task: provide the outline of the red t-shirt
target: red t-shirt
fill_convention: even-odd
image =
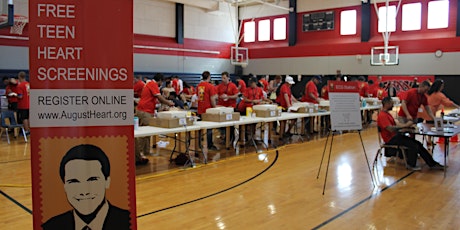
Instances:
[[[374,83],[375,84],[369,85],[368,90],[369,97],[371,93],[372,95],[372,97],[377,97],[376,94],[377,89],[379,89],[379,85]]]
[[[230,82],[227,84],[222,83],[217,86],[217,92],[219,96],[219,97],[224,94],[226,94],[229,96],[237,95],[238,93],[238,89],[234,83]],[[231,107],[235,108],[236,106],[236,99],[227,99],[225,102],[223,99],[219,98],[217,104],[223,106],[227,107]]]
[[[179,80],[177,79],[173,79],[172,82],[171,86],[173,87],[176,93],[176,95],[179,95],[180,91],[180,89]]]
[[[190,88],[185,88],[183,89],[183,93],[187,95],[191,95],[195,94],[195,88],[192,86],[188,87]]]
[[[217,94],[217,91],[215,86],[208,82],[202,81],[197,87],[198,105],[197,110],[198,114],[202,114],[206,112],[206,109],[211,108],[212,108],[211,99],[211,97]]]
[[[135,98],[139,98],[141,96],[143,88],[145,85],[145,84],[142,80],[138,80],[134,85],[133,87],[134,91],[134,96]]]
[[[288,108],[288,105],[285,99],[284,95],[287,94],[289,99],[289,104],[291,104],[292,106],[291,90],[289,86],[289,83],[285,83],[281,86],[280,90],[280,94],[277,97],[276,102],[282,107],[286,109]]]
[[[417,118],[418,109],[421,105],[425,106],[428,105],[427,98],[425,94],[422,94],[418,93],[418,88],[413,88],[406,91],[405,96],[401,100],[405,100],[407,108],[409,113],[413,118]],[[403,110],[404,109],[400,108],[398,115],[402,117],[406,117],[406,115]]]
[[[244,94],[244,91],[245,93],[247,86],[246,88],[246,84],[243,80],[239,80],[238,83],[239,88],[240,86],[240,93]]]
[[[328,85],[324,85],[321,90],[321,97],[326,100],[329,100],[328,93]]]
[[[30,107],[30,86],[28,82],[26,81],[19,83],[18,88],[17,86],[18,93],[17,91],[18,95],[22,95],[22,99],[18,97],[18,109],[29,109]]]
[[[396,124],[394,119],[390,113],[384,111],[380,111],[377,120],[377,124],[381,131],[381,136],[384,142],[387,143],[397,134],[395,133],[387,130],[386,127],[391,126],[395,126]]]
[[[309,94],[311,93],[316,97],[314,98],[318,98],[318,92],[316,84],[312,81],[310,81],[306,84],[304,94],[301,100],[303,102],[308,102],[317,104],[318,102],[314,99],[311,98]]]
[[[10,103],[14,103],[18,102],[18,100],[17,96],[9,96],[7,95],[13,92],[17,94],[18,94],[18,85],[16,84],[9,84],[8,86],[7,84],[5,91],[6,91],[6,95],[8,99],[9,104]]]
[[[373,96],[379,98],[377,99],[381,100],[386,97],[388,96],[388,92],[384,89],[380,88],[375,88],[377,89],[373,92]]]
[[[245,98],[249,100],[259,100],[263,99],[263,93],[262,88],[258,87],[254,88],[250,87],[251,88],[247,88],[243,95],[244,97]],[[238,110],[244,113],[247,107],[252,107],[254,103],[246,102],[243,100],[239,103],[238,108]]]
[[[267,80],[263,79],[260,79],[259,82],[260,83],[263,85],[263,90],[266,92],[268,92],[268,88],[269,82],[268,84]]]
[[[359,85],[359,93],[361,97],[367,97],[367,96],[369,92],[369,87],[367,82],[360,82]]]
[[[155,81],[151,81],[146,84],[145,85],[141,95],[141,98],[138,104],[137,108],[138,110],[153,114],[155,113],[155,109],[157,101],[157,97],[155,96],[161,95],[158,85]]]

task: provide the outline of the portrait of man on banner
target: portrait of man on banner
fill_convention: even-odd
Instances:
[[[67,200],[72,209],[48,219],[42,226],[43,230],[56,229],[96,230],[115,229],[130,229],[130,211],[114,206],[106,197],[106,190],[110,188],[111,178],[110,174],[111,170],[109,159],[103,150],[97,146],[90,144],[81,144],[75,146],[68,150],[62,158],[59,165],[59,175],[63,185],[66,194]]]

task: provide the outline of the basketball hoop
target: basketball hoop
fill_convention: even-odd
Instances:
[[[14,25],[11,27],[10,32],[11,34],[15,34],[22,35],[24,27],[25,27],[28,22],[28,18],[26,16],[18,15],[14,15]]]

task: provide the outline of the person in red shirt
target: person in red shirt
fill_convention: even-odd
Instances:
[[[359,93],[361,97],[368,97],[369,91],[369,86],[364,76],[361,76],[358,78],[359,82],[358,84],[359,88]]]
[[[19,84],[17,88],[18,92],[17,93],[18,102],[17,106],[18,110],[17,113],[18,119],[18,123],[23,124],[25,131],[26,129],[26,135],[30,133],[29,119],[30,97],[30,87],[29,82],[26,81],[26,73],[22,71],[18,73],[18,76]]]
[[[18,97],[17,99],[18,93],[18,83],[16,79],[15,78],[11,78],[10,80],[9,78],[9,83],[6,87],[5,92],[5,94],[8,100],[8,109],[13,111],[17,111],[18,101]]]
[[[368,96],[371,97],[377,97],[375,93],[376,89],[380,86],[377,84],[375,84],[373,80],[369,80],[368,83],[369,86],[368,91]]]
[[[215,86],[210,83],[211,79],[211,75],[209,71],[204,71],[202,74],[202,82],[198,84],[197,89],[198,102],[198,106],[197,111],[198,115],[205,113],[208,108],[212,108],[216,107],[216,101],[218,97],[217,91]],[[211,150],[218,150],[218,149],[213,143],[212,133],[212,129],[207,129],[207,141],[208,149]]]
[[[171,79],[172,84],[171,85],[174,89],[177,95],[180,95],[182,93],[183,89],[183,83],[181,79],[176,75],[177,76],[173,76]]]
[[[264,91],[267,93],[268,92],[269,84],[267,80],[266,80],[264,76],[260,76],[259,79],[259,83],[262,84],[263,88],[263,92]]]
[[[139,76],[135,76],[133,80],[134,85],[133,86],[134,94],[134,98],[140,98],[141,94],[145,84],[142,80],[142,76],[138,75]]]
[[[291,86],[295,83],[292,77],[288,75],[285,79],[285,83],[282,84],[279,88],[279,92],[277,96],[276,102],[283,108],[283,111],[287,111],[288,108],[292,106],[292,101],[297,102],[297,101],[292,95],[291,90]],[[288,129],[286,133],[285,132],[286,121],[284,121],[286,120],[280,121],[280,136],[282,137],[286,137],[291,136],[293,135],[289,132],[295,124],[296,120],[290,120]]]
[[[393,117],[389,112],[393,107],[393,101],[391,97],[387,97],[382,100],[382,110],[378,116],[377,123],[382,138],[385,143],[391,145],[405,146],[408,150],[406,152],[406,158],[408,169],[415,170],[421,170],[421,167],[416,167],[417,160],[417,156],[419,153],[421,157],[431,169],[438,169],[442,170],[445,168],[433,159],[430,153],[424,148],[422,143],[412,138],[406,136],[402,133],[398,132],[399,129],[404,128],[411,127],[414,123],[410,120],[404,123],[396,124],[396,123]]]
[[[401,107],[398,113],[399,118],[402,123],[404,123],[411,120],[415,121],[419,109],[421,105],[423,105],[428,115],[434,120],[434,116],[428,104],[426,94],[430,88],[431,84],[427,81],[425,81],[420,84],[418,88],[413,88],[407,91],[405,97],[403,97],[401,103]]]
[[[217,86],[218,100],[217,106],[218,105],[226,107],[231,107],[235,108],[236,106],[236,100],[238,96],[238,89],[236,85],[232,82],[230,81],[229,74],[228,72],[224,72],[220,75],[222,75],[222,79],[221,83]]]
[[[267,99],[264,99],[263,94],[263,89],[257,86],[257,81],[254,77],[249,79],[248,84],[249,82],[249,86],[246,90],[243,95],[243,100],[239,103],[238,107],[238,111],[245,114],[246,112],[246,108],[252,108],[253,105],[255,105],[259,104],[264,101],[270,103],[271,101]]]
[[[372,91],[373,96],[379,99],[380,100],[381,100],[386,97],[388,96],[388,95],[387,91],[383,88],[385,84],[381,83],[376,87],[375,86],[374,91]]]
[[[245,93],[247,87],[245,81],[244,83],[244,79],[243,81],[240,76],[237,76],[237,86],[240,94],[244,94],[244,91]]]
[[[304,94],[301,99],[302,102],[307,102],[317,104],[321,101],[320,100],[317,87],[322,81],[321,76],[317,75],[316,75],[307,83],[305,87]]]
[[[165,99],[160,92],[159,87],[162,83],[164,78],[162,74],[156,74],[153,81],[149,81],[144,87],[142,91],[141,97],[138,104],[136,114],[139,119],[139,126],[149,126],[149,120],[154,117],[157,101],[157,99],[160,103],[172,106],[174,105],[174,103]],[[139,138],[135,138],[135,154],[136,164],[144,164],[148,163],[148,159],[144,156],[150,153],[150,137],[143,137]]]

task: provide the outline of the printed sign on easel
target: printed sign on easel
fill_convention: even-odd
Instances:
[[[361,104],[360,101],[358,82],[330,81],[328,81],[330,105],[331,121],[331,129],[339,131],[346,130],[362,130],[362,121],[360,107]]]

